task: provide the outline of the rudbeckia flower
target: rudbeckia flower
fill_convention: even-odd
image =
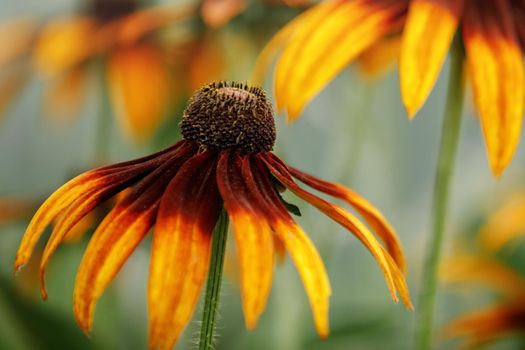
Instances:
[[[99,225],[89,243],[78,271],[74,293],[74,314],[79,325],[86,332],[91,331],[96,302],[128,258],[153,227],[153,238],[148,289],[149,343],[152,348],[171,348],[191,318],[208,271],[212,231],[223,207],[231,220],[239,257],[242,303],[247,327],[252,330],[265,307],[271,286],[276,246],[283,245],[289,253],[298,270],[310,301],[318,334],[323,337],[328,336],[328,304],[331,291],[325,268],[317,251],[308,237],[292,218],[279,191],[286,188],[313,205],[353,233],[371,253],[380,266],[393,299],[397,302],[399,294],[404,304],[410,308],[411,303],[403,273],[405,263],[397,236],[382,214],[365,199],[345,187],[327,182],[287,165],[271,151],[276,137],[272,108],[261,89],[238,84],[221,82],[206,85],[193,96],[184,113],[181,125],[183,140],[157,153],[138,159],[96,169],[80,175],[64,185],[48,198],[34,216],[21,243],[15,262],[16,271],[26,264],[45,229],[58,214],[65,213],[54,228],[42,256],[41,267],[42,294],[45,299],[44,272],[50,257],[73,225],[103,202],[127,188],[131,188]],[[369,224],[386,246],[381,245],[367,226],[346,210],[309,192],[297,183],[296,179],[318,191],[342,200],[351,205]]]
[[[476,287],[481,286],[499,295],[500,301],[479,310],[469,312],[450,322],[445,329],[445,335],[450,338],[463,337],[462,349],[478,349],[483,345],[503,339],[510,336],[524,334],[525,318],[525,278],[509,267],[491,257],[479,256],[469,256],[450,260],[444,267],[444,279],[450,283],[466,284]]]
[[[160,29],[190,17],[194,10],[193,6],[160,6],[141,8],[136,0],[89,0],[78,14],[56,18],[41,25],[36,18],[10,22],[0,27],[0,38],[11,36],[17,39],[9,40],[4,54],[0,55],[0,66],[11,68],[14,64],[31,60],[35,69],[46,82],[45,108],[50,115],[63,118],[76,115],[83,100],[93,64],[101,62],[107,84],[111,105],[121,127],[134,141],[142,142],[150,138],[160,125],[170,106],[173,90],[172,74],[167,48],[158,35]],[[22,75],[18,68],[13,76],[7,75],[4,94],[0,89],[0,99],[7,103],[27,75]]]
[[[524,109],[525,77],[523,62],[523,46],[525,42],[525,3],[520,0],[328,0],[321,3],[297,17],[276,34],[261,55],[254,78],[256,82],[261,80],[272,55],[281,47],[282,51],[276,65],[274,87],[278,110],[286,110],[289,120],[297,119],[306,105],[339,73],[355,60],[366,55],[368,50],[377,50],[376,46],[394,36],[401,36],[399,67],[402,100],[411,119],[421,107],[435,84],[456,32],[461,32],[466,51],[466,62],[477,108],[479,112],[489,160],[493,173],[498,177],[512,160],[519,140]]]

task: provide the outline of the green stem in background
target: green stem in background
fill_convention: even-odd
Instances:
[[[438,284],[438,269],[440,261],[444,235],[450,184],[453,173],[460,131],[463,100],[464,96],[464,53],[460,39],[456,38],[452,47],[450,73],[447,100],[446,104],[436,173],[432,207],[432,235],[423,270],[422,281],[419,304],[417,311],[416,340],[416,348],[420,350],[427,350],[431,348],[436,295]]]
[[[95,140],[95,163],[97,166],[108,161],[109,155],[109,148],[111,136],[111,117],[112,113],[109,92],[107,87],[106,68],[104,62],[99,62],[98,68],[100,72],[100,108],[96,121]]]
[[[204,306],[199,344],[199,350],[209,350],[213,349],[213,341],[215,326],[216,314],[217,312],[221,286],[226,244],[227,240],[228,224],[229,220],[225,210],[222,210],[214,230],[213,235],[212,247],[208,277],[206,288]]]

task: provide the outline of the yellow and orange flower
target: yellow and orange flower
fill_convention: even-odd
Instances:
[[[45,96],[46,108],[51,115],[65,117],[76,115],[83,99],[89,76],[88,72],[92,63],[102,60],[112,107],[122,129],[136,141],[141,142],[148,139],[159,127],[171,104],[173,85],[167,47],[160,41],[158,33],[159,29],[188,18],[194,11],[193,6],[161,6],[141,8],[136,0],[90,0],[84,10],[79,14],[55,19],[45,24],[39,26],[36,20],[22,20],[9,23],[0,28],[0,37],[13,36],[13,43],[7,46],[5,54],[0,59],[0,67],[19,62],[30,56],[36,70],[48,83],[48,88]],[[17,72],[9,81],[6,77],[3,84],[5,92],[0,91],[0,105],[5,105],[22,81],[16,79],[24,76]],[[13,32],[19,26],[23,31]]]
[[[138,159],[96,169],[78,176],[53,193],[35,214],[20,245],[15,264],[16,271],[27,263],[44,230],[58,214],[65,213],[54,229],[42,255],[41,268],[42,294],[45,298],[44,272],[50,257],[75,223],[103,202],[126,188],[131,188],[100,224],[90,241],[78,271],[74,294],[74,314],[81,328],[87,332],[91,330],[96,302],[122,266],[150,230],[154,226],[150,274],[148,288],[149,342],[151,347],[167,349],[173,346],[192,316],[209,266],[212,231],[223,206],[231,221],[240,263],[241,296],[246,325],[250,329],[254,327],[266,304],[271,285],[275,258],[281,246],[285,247],[298,269],[310,301],[318,334],[323,337],[328,336],[328,306],[331,290],[325,269],[317,250],[302,229],[295,223],[278,191],[282,186],[313,205],[354,234],[373,255],[383,272],[392,298],[397,302],[399,293],[404,304],[410,308],[411,303],[403,272],[405,264],[399,241],[393,229],[380,212],[361,196],[345,187],[324,181],[287,165],[271,152],[276,136],[272,109],[263,90],[234,83],[213,83],[204,87],[194,95],[183,116],[181,127],[184,140],[155,154]],[[294,178],[323,193],[343,200],[357,210],[385,244],[386,249],[380,244],[367,226],[346,210],[307,191],[297,184]]]
[[[367,55],[368,50],[377,50],[377,46],[386,40],[386,45],[393,45],[388,39],[394,36],[401,36],[399,60],[399,70],[402,99],[411,119],[425,102],[435,83],[449,50],[453,37],[460,29],[466,51],[466,62],[477,108],[479,112],[489,160],[493,173],[498,177],[512,160],[519,142],[524,108],[525,84],[525,71],[523,63],[523,53],[525,41],[525,1],[519,0],[328,0],[301,14],[275,35],[261,55],[254,79],[258,83],[262,78],[274,53],[283,48],[276,66],[274,87],[278,110],[285,109],[290,120],[296,119],[314,96],[320,92],[335,76],[356,59]],[[392,49],[382,51],[391,56]]]
[[[445,282],[467,284],[478,286],[482,286],[500,295],[502,301],[479,310],[473,311],[461,316],[450,323],[445,330],[446,337],[464,337],[463,348],[468,349],[477,349],[481,346],[515,334],[524,334],[525,320],[525,278],[512,269],[491,257],[481,256],[471,256],[453,259],[447,262],[443,269]]]

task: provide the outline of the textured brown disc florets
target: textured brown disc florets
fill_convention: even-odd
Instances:
[[[185,139],[194,141],[207,148],[221,150],[230,149],[245,153],[258,153],[272,150],[276,138],[274,118],[271,105],[268,101],[265,93],[262,89],[232,82],[219,82],[206,85],[196,92],[191,99],[184,113],[181,125],[182,134]]]

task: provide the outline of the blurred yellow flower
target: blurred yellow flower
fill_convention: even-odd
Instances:
[[[401,36],[399,60],[399,70],[402,99],[411,119],[425,102],[435,83],[447,55],[452,40],[460,25],[466,52],[466,62],[477,108],[479,112],[489,160],[494,175],[499,176],[511,161],[515,153],[520,136],[524,109],[525,77],[523,62],[523,45],[525,41],[525,2],[516,0],[329,0],[321,3],[297,17],[276,34],[262,53],[255,71],[254,81],[260,82],[271,60],[271,56],[282,48],[275,70],[274,88],[278,110],[286,110],[289,120],[297,119],[304,108],[335,76],[356,59],[360,57],[383,40],[391,36]]]
[[[36,21],[24,20],[10,22],[0,28],[0,38],[11,36],[14,43],[7,46],[7,50],[0,57],[0,67],[31,57],[35,68],[49,83],[46,95],[46,107],[52,115],[65,116],[76,115],[83,98],[88,76],[89,64],[101,60],[104,65],[109,94],[112,106],[122,129],[136,141],[145,141],[157,130],[171,105],[173,94],[173,85],[167,48],[158,37],[157,31],[161,28],[188,18],[195,12],[193,6],[159,6],[140,9],[138,2],[133,0],[90,0],[80,14],[55,19],[37,28]],[[18,82],[13,80],[10,84],[5,83],[5,94],[0,84],[0,109],[9,99],[8,92],[12,95],[16,90],[13,86]],[[22,27],[25,31],[14,31],[14,27]],[[26,44],[15,44],[19,41]]]
[[[443,277],[446,282],[453,283],[465,283],[471,285],[475,288],[481,286],[499,294],[502,300],[490,306],[462,315],[448,324],[445,329],[445,336],[450,337],[460,337],[465,338],[462,347],[466,349],[477,349],[481,346],[486,344],[514,334],[520,334],[525,335],[525,278],[509,267],[491,257],[483,256],[466,256],[449,260],[443,267]]]
[[[192,316],[208,271],[212,233],[223,205],[231,221],[240,263],[241,296],[246,326],[253,329],[265,307],[271,287],[275,257],[283,247],[289,252],[299,272],[311,304],[316,328],[321,338],[328,335],[328,308],[331,291],[324,265],[314,245],[288,212],[286,204],[279,194],[279,189],[286,188],[314,206],[354,234],[371,253],[381,268],[393,300],[398,302],[398,294],[408,308],[412,307],[403,272],[405,261],[397,235],[382,214],[364,198],[345,187],[324,181],[287,165],[272,152],[276,135],[272,109],[262,89],[239,84],[222,82],[206,85],[194,95],[185,111],[181,124],[183,140],[155,154],[138,159],[96,169],[80,175],[61,187],[44,202],[33,218],[20,245],[15,264],[16,271],[27,263],[45,229],[58,214],[65,213],[52,232],[42,257],[40,268],[42,294],[45,298],[44,273],[50,257],[74,225],[107,199],[127,188],[131,188],[99,225],[86,250],[77,275],[74,296],[74,314],[81,328],[87,332],[91,331],[96,302],[125,262],[150,230],[154,229],[148,290],[149,340],[150,348],[171,349]],[[381,245],[369,228],[348,211],[307,191],[297,184],[296,179],[320,192],[344,201],[353,207],[373,229],[387,247]]]

